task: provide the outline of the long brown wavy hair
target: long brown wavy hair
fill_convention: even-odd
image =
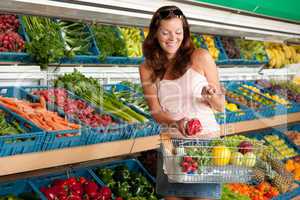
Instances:
[[[150,25],[148,34],[143,44],[143,52],[145,59],[146,66],[150,68],[153,72],[151,78],[153,82],[158,79],[162,80],[166,71],[166,65],[172,65],[171,75],[172,73],[172,78],[176,79],[183,75],[186,71],[189,63],[191,59],[191,56],[195,48],[190,36],[190,32],[188,23],[186,18],[182,12],[178,7],[174,6],[163,6],[156,11],[153,16]],[[180,47],[177,52],[174,60],[169,60],[161,47],[159,43],[156,35],[160,25],[160,21],[174,18],[178,17],[182,20],[184,37]]]

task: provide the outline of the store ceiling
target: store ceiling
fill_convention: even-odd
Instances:
[[[289,39],[300,38],[300,24],[283,21],[268,19],[255,16],[243,15],[238,12],[231,10],[218,9],[200,5],[195,7],[195,4],[202,4],[194,0],[138,0],[101,0],[45,0],[41,1],[27,0],[7,0],[5,1],[0,1],[0,11],[22,14],[39,15],[65,19],[120,25],[138,26],[145,27],[149,26],[151,18],[156,9],[164,5],[175,5],[181,8],[188,19],[192,31],[195,32],[222,35],[226,35],[250,38],[258,40],[279,41],[281,42]]]
[[[207,3],[237,10],[240,10],[248,12],[255,14],[263,15],[276,18],[292,21],[300,23],[300,1],[294,0],[284,0],[286,1],[280,0],[192,0],[194,1],[204,3],[202,2]]]

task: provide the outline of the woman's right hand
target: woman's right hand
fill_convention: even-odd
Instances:
[[[186,134],[185,125],[188,121],[189,119],[185,117],[181,119],[176,122],[177,126],[178,129],[183,136],[186,137]]]
[[[192,135],[188,135],[186,128],[187,130],[187,124],[190,119],[189,119],[185,117],[181,119],[176,122],[177,126],[178,129],[183,137],[188,138],[195,138],[199,137],[198,134]]]

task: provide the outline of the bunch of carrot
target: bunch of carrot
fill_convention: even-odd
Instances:
[[[21,100],[19,100],[15,98],[9,98],[0,96],[0,105],[1,105],[9,109],[18,114],[24,118],[34,123],[39,127],[47,131],[68,130],[78,129],[81,127],[78,125],[73,123],[69,123],[67,120],[59,116],[56,112],[48,111],[46,108],[46,103],[44,98],[40,98],[40,102],[38,103],[32,103],[27,101]]]

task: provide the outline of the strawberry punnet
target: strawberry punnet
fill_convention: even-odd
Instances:
[[[195,118],[190,120],[186,123],[185,129],[187,134],[187,135],[191,136],[196,134],[196,133],[201,131],[202,130],[202,126],[200,122],[197,118]]]

